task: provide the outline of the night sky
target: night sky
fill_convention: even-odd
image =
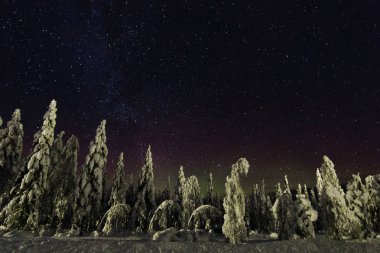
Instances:
[[[3,0],[0,5],[0,114],[6,122],[16,107],[21,109],[25,133],[26,152],[30,148],[33,134],[41,125],[43,115],[53,97],[58,103],[57,131],[66,130],[66,139],[73,133],[81,140],[81,164],[97,126],[103,118],[107,120],[107,132],[109,152],[108,174],[112,174],[115,161],[120,152],[125,151],[126,173],[136,173],[142,164],[148,143],[152,145],[157,186],[165,185],[168,173],[176,179],[179,166],[184,165],[185,175],[196,174],[204,187],[209,171],[213,171],[217,190],[221,190],[231,165],[240,157],[246,157],[251,165],[251,172],[243,182],[246,187],[265,179],[269,188],[287,174],[292,187],[299,182],[315,185],[315,169],[320,166],[324,153],[333,159],[342,182],[353,173],[360,172],[362,176],[380,172],[380,10],[375,1],[280,1],[276,0],[256,1],[152,0],[104,1],[82,1],[78,0],[56,1],[13,1]]]

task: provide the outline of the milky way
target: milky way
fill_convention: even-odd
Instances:
[[[157,185],[166,184],[166,175],[176,176],[179,166],[184,164],[186,175],[196,174],[204,184],[209,170],[214,172],[217,189],[221,188],[232,163],[243,155],[251,162],[252,170],[244,183],[246,187],[265,178],[270,186],[287,174],[292,185],[302,181],[314,185],[314,174],[325,153],[336,163],[338,174],[345,180],[353,173],[359,172],[364,175],[379,172],[380,162],[380,147],[378,139],[380,131],[379,95],[380,55],[380,27],[375,1],[360,2],[354,1],[218,1],[212,4],[204,1],[87,1],[43,1],[2,1],[0,9],[0,87],[0,115],[6,120],[17,106],[21,109],[26,135],[25,145],[30,146],[32,136],[39,126],[49,101],[54,98],[58,101],[58,129],[78,136],[81,142],[81,158],[85,155],[97,125],[103,118],[107,119],[107,132],[109,149],[110,173],[119,152],[125,151],[127,174],[135,173],[141,165],[148,144],[152,145]]]

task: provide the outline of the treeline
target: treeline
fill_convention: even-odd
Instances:
[[[267,194],[264,181],[260,185],[254,184],[251,193],[245,194],[240,183],[240,176],[247,174],[250,167],[248,160],[242,158],[232,165],[231,173],[226,179],[224,197],[214,192],[212,173],[209,174],[207,196],[201,196],[200,187],[196,176],[185,177],[184,168],[180,167],[176,185],[172,186],[169,178],[167,188],[161,191],[155,191],[152,151],[149,145],[145,160],[137,180],[126,180],[123,153],[120,154],[111,186],[106,188],[105,175],[108,153],[106,142],[106,123],[104,119],[97,128],[95,138],[91,141],[85,161],[78,171],[79,141],[74,135],[64,142],[64,132],[55,133],[57,114],[57,102],[53,100],[44,116],[41,128],[34,136],[31,151],[26,158],[22,157],[23,139],[24,134],[20,110],[16,109],[7,125],[0,129],[0,229],[4,232],[15,230],[27,230],[39,235],[72,236],[91,235],[125,235],[129,233],[156,233],[152,238],[158,238],[163,231],[206,231],[212,233],[223,233],[230,243],[241,243],[253,231],[274,236],[281,240],[315,237],[315,233],[324,233],[330,238],[339,240],[352,239],[363,239],[376,236],[380,231],[380,175],[368,176],[363,181],[357,173],[343,190],[332,162],[326,155],[321,166],[316,172],[316,187],[298,184],[297,190],[291,191],[286,175],[282,184],[277,183],[274,194]],[[0,117],[0,128],[3,123]]]

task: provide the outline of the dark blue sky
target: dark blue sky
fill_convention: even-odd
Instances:
[[[380,132],[380,23],[376,1],[301,1],[170,1],[50,1],[3,1],[0,5],[0,114],[6,121],[15,107],[21,107],[26,134],[25,144],[30,146],[32,135],[41,124],[42,116],[50,100],[54,98],[58,101],[58,129],[80,137],[82,158],[86,153],[89,141],[93,138],[97,124],[104,118],[108,121],[107,129],[111,165],[121,151],[125,151],[127,174],[135,172],[141,165],[147,145],[152,144],[158,184],[165,184],[168,172],[175,178],[179,165],[183,164],[187,175],[196,174],[204,183],[209,170],[214,172],[218,189],[222,186],[231,164],[241,156],[246,156],[253,166],[245,185],[265,179],[271,185],[281,179],[286,172],[292,185],[300,181],[314,184],[314,174],[322,159],[322,155],[327,154],[337,165],[338,174],[344,179],[354,172],[365,174],[380,172],[380,145],[378,139]]]

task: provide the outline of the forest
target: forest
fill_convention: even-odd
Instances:
[[[224,194],[214,192],[212,172],[209,174],[207,194],[202,196],[197,176],[186,176],[183,166],[179,168],[177,182],[160,191],[155,189],[152,149],[147,147],[146,157],[136,181],[128,180],[125,173],[123,152],[119,156],[112,182],[107,187],[105,177],[108,155],[106,140],[106,120],[101,121],[91,142],[83,165],[78,165],[79,140],[73,135],[64,142],[64,132],[56,133],[57,103],[52,100],[44,116],[41,128],[34,136],[32,147],[27,157],[22,157],[24,133],[20,110],[16,109],[6,125],[0,120],[0,229],[2,234],[12,231],[28,231],[37,236],[73,237],[86,236],[125,236],[129,234],[148,234],[152,240],[186,242],[201,241],[215,234],[223,234],[226,242],[236,244],[244,242],[251,233],[267,234],[279,240],[294,240],[314,237],[318,234],[324,234],[328,238],[335,240],[365,240],[380,235],[380,174],[368,176],[362,179],[359,174],[354,174],[346,185],[340,182],[333,163],[327,156],[323,156],[321,166],[316,171],[315,185],[298,185],[297,189],[290,189],[287,176],[275,186],[275,192],[266,192],[264,180],[261,184],[254,184],[250,190],[244,190],[240,184],[241,178],[247,174],[250,168],[249,162],[244,157],[237,160],[231,167],[231,173],[226,178]]]

